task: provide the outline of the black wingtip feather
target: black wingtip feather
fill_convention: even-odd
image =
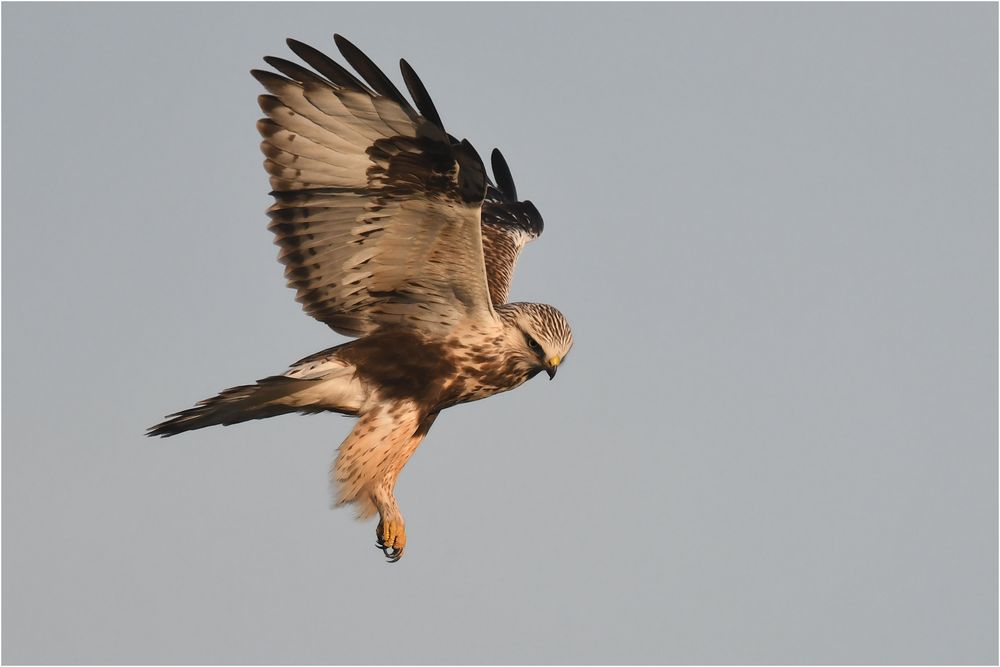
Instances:
[[[273,81],[276,79],[287,80],[272,72],[255,68],[250,70],[250,75],[263,85],[267,87],[269,81]]]
[[[484,165],[478,152],[467,139],[463,139],[457,146],[453,146],[452,149],[459,164],[459,190],[463,200],[467,202],[481,202],[485,196],[487,180]]]
[[[491,155],[491,160],[492,170],[497,182],[499,189],[513,201],[517,201],[517,195],[514,183],[508,164],[499,149],[494,148]]]
[[[287,38],[286,43],[293,52],[322,75],[337,85],[358,91],[369,91],[368,87],[345,68],[329,57],[313,47],[292,38]]]
[[[433,123],[444,132],[444,127],[442,121],[430,96],[422,82],[416,73],[405,59],[400,59],[400,67],[406,86],[418,109],[423,116]]]
[[[412,109],[409,103],[399,90],[388,78],[361,50],[348,40],[336,33],[334,37],[337,46],[341,53],[348,62],[375,91],[395,101],[405,109]]]
[[[286,76],[298,82],[303,83],[309,82],[329,85],[328,82],[313,72],[293,62],[274,56],[264,56],[264,61]]]

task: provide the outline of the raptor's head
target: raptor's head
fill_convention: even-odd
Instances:
[[[497,306],[497,311],[507,326],[508,330],[509,353],[516,364],[533,374],[543,370],[548,374],[550,379],[554,378],[558,368],[572,347],[573,341],[570,325],[562,313],[555,308],[545,304],[519,302]]]

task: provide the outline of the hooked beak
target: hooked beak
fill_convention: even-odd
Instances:
[[[547,361],[545,369],[551,381],[556,375],[557,370],[561,360],[558,356],[556,356],[551,358]]]

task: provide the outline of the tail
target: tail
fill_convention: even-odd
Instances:
[[[294,412],[317,412],[337,408],[317,402],[315,388],[324,381],[320,379],[301,379],[282,376],[272,376],[259,380],[256,384],[233,387],[223,391],[216,396],[199,402],[195,407],[170,415],[168,419],[148,429],[146,435],[168,437],[187,431],[215,425],[227,425]]]

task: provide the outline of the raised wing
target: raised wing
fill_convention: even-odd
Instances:
[[[422,83],[405,61],[401,61],[402,74],[419,112],[413,108],[387,77],[357,47],[338,35],[334,38],[342,55],[365,82],[328,57],[303,43],[288,39],[289,47],[316,71],[271,56],[264,60],[285,76],[258,70],[251,72],[270,93],[258,99],[267,118],[257,122],[275,202],[268,211],[289,286],[293,287],[306,312],[342,334],[358,336],[378,329],[401,327],[440,331],[465,318],[494,318],[486,278],[480,218],[487,179],[481,159],[468,142],[451,142]]]
[[[531,201],[518,201],[516,190],[508,165],[498,149],[494,149],[491,158],[493,173],[497,183],[488,185],[485,202],[482,209],[482,231],[486,270],[491,301],[493,305],[506,304],[514,269],[519,253],[525,244],[541,235],[544,226],[541,216]]]

